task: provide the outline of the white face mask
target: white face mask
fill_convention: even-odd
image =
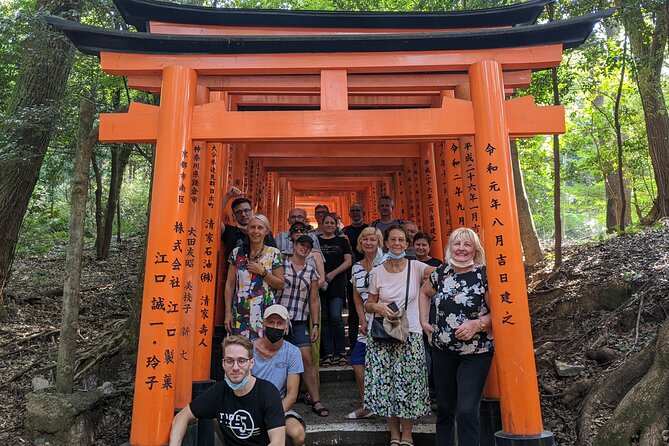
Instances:
[[[247,373],[245,377],[238,383],[234,383],[226,376],[224,376],[224,379],[228,386],[234,391],[234,390],[238,390],[244,387],[247,383],[249,379],[251,373]]]
[[[460,262],[453,259],[449,259],[449,264],[456,267],[461,268],[466,268],[475,264],[474,260],[472,259],[466,262]]]

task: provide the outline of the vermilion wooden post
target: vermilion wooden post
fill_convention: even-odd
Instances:
[[[419,227],[424,227],[425,223],[424,218],[426,217],[424,213],[423,202],[424,204],[423,197],[422,188],[420,184],[421,178],[421,167],[419,158],[412,158],[412,173],[414,185],[414,196],[415,216],[413,220]]]
[[[440,141],[434,145],[436,178],[437,182],[437,193],[440,205],[440,217],[442,232],[442,238],[445,246],[451,231],[451,222],[450,203],[448,197],[448,189],[447,172],[445,167],[446,163],[445,145],[445,141]],[[443,257],[445,253],[442,252],[439,258]]]
[[[395,200],[396,204],[396,214],[402,219],[407,220],[407,210],[406,195],[404,179],[404,174],[402,169],[398,169],[393,175],[394,193]]]
[[[413,172],[412,159],[405,159],[403,163],[404,165],[404,176],[405,192],[407,203],[407,219],[413,221],[417,219],[415,199],[416,199],[414,188],[415,186]]]
[[[173,269],[175,263],[183,264],[185,260],[186,236],[185,227],[188,222],[188,194],[181,189],[190,178],[189,160],[183,153],[191,148],[190,130],[195,97],[197,76],[195,70],[181,66],[170,66],[163,70],[161,105],[159,113],[155,160],[155,173],[152,192],[151,215],[148,232],[147,253],[133,410],[131,434],[131,443],[137,446],[166,444],[174,411],[174,402],[177,343],[183,294],[182,272]]]
[[[186,194],[189,205],[189,214],[188,219],[183,228],[185,232],[184,259],[181,265],[174,263],[172,269],[176,271],[183,271],[182,277],[180,322],[177,335],[178,341],[176,358],[175,393],[175,409],[181,409],[191,401],[194,364],[194,342],[196,315],[196,303],[195,298],[199,292],[199,281],[195,279],[200,273],[200,267],[202,259],[201,238],[201,233],[200,229],[202,216],[200,181],[204,171],[204,141],[195,141],[187,152],[189,169],[191,175],[186,186]]]
[[[487,228],[484,243],[486,253],[496,355],[504,361],[497,361],[503,429],[496,437],[498,445],[516,445],[520,435],[523,443],[538,444],[553,444],[552,434],[543,431],[526,287],[510,157],[508,128],[506,122],[504,102],[504,90],[501,67],[496,61],[486,60],[471,65],[469,72],[476,133],[475,138],[477,156],[476,163],[481,187],[482,223]]]
[[[435,169],[434,146],[432,143],[422,143],[420,148],[422,172],[421,178],[422,180],[424,201],[423,206],[425,213],[423,226],[421,227],[422,231],[429,233],[433,240],[430,251],[430,255],[437,258],[443,258],[443,248],[440,214],[440,205],[438,200],[436,174]]]
[[[446,140],[443,153],[445,157],[443,160],[446,173],[448,198],[450,215],[451,229],[466,226],[464,200],[464,195],[460,157],[459,153],[460,149],[458,140]]]
[[[194,279],[200,284],[193,307],[196,313],[196,322],[193,337],[194,346],[193,375],[193,381],[203,381],[209,379],[211,370],[212,334],[213,336],[216,285],[221,281],[217,274],[218,268],[216,253],[219,251],[220,239],[217,235],[220,233],[220,213],[222,197],[222,189],[219,184],[225,179],[221,167],[225,164],[223,146],[219,143],[207,143],[204,158],[204,176],[201,175],[202,192],[201,197],[207,201],[201,202],[202,214],[201,224],[199,228],[201,241],[200,272]]]

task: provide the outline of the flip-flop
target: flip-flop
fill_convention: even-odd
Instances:
[[[349,420],[356,420],[369,419],[374,417],[375,416],[371,411],[366,414],[367,415],[362,416],[358,416],[355,411],[352,412],[343,416],[344,419]]]

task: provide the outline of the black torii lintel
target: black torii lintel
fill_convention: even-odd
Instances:
[[[218,8],[184,5],[153,0],[113,0],[127,24],[134,25],[139,31],[148,32],[149,21],[157,21],[181,24],[262,27],[339,28],[358,28],[431,29],[503,27],[534,24],[546,5],[556,0],[531,0],[527,2],[513,5],[486,9],[445,12],[357,12],[251,9]]]
[[[389,52],[467,50],[474,50],[525,47],[562,44],[564,48],[573,48],[582,44],[598,21],[611,15],[614,8],[576,18],[539,25],[458,32],[413,33],[405,34],[365,34],[246,36],[201,36],[139,33],[110,30],[86,25],[52,16],[44,16],[45,21],[64,32],[80,51],[87,54],[98,55],[101,51],[144,54],[268,54],[358,52]]]

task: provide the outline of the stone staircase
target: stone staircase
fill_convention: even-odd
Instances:
[[[310,406],[298,401],[293,408],[304,417],[307,425],[307,445],[347,445],[351,446],[374,445],[388,445],[390,438],[387,428],[385,418],[378,417],[362,420],[344,420],[343,416],[356,409],[360,404],[357,387],[351,366],[332,366],[320,368],[321,383],[321,399],[330,411],[330,415],[326,417],[320,417],[311,411]],[[435,418],[433,414],[419,419],[414,428],[414,442],[416,446],[434,446]]]

